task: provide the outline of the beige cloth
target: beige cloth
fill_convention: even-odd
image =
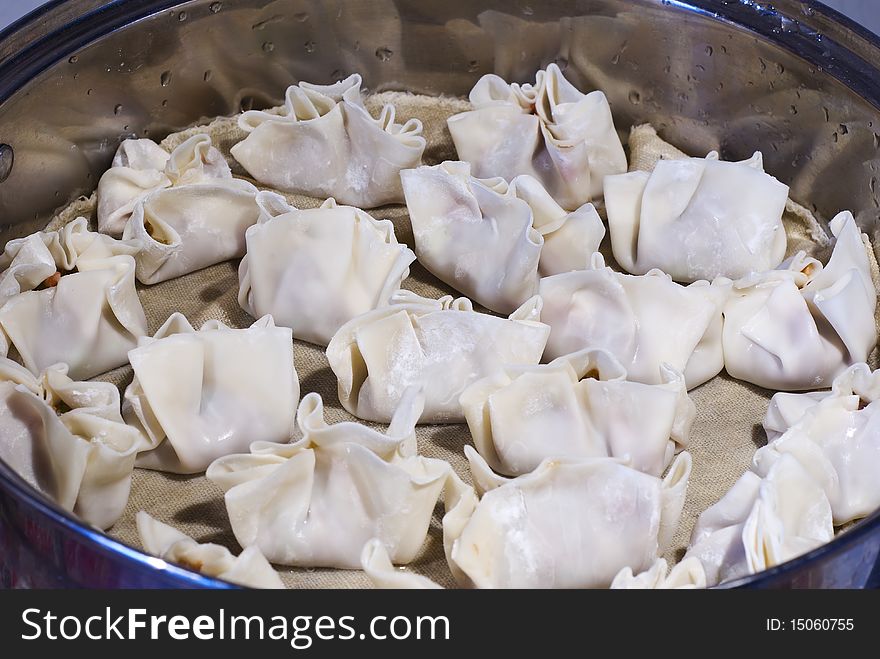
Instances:
[[[693,470],[681,524],[667,559],[675,563],[683,555],[697,515],[721,496],[746,469],[755,450],[766,441],[761,424],[771,392],[732,379],[723,374],[690,392],[698,410],[689,449],[694,457]],[[142,509],[200,541],[225,545],[237,554],[240,550],[229,527],[221,491],[202,476],[181,476],[136,469],[132,491],[126,511],[109,533],[133,547],[140,547],[134,516]],[[172,312],[181,311],[195,327],[213,318],[235,327],[247,327],[254,321],[237,304],[237,261],[225,263],[150,287],[138,285],[152,334]],[[375,114],[383,102],[394,102],[399,122],[416,116],[423,121],[428,144],[424,159],[427,165],[456,157],[445,119],[470,107],[466,100],[428,97],[395,92],[370,96],[366,105]],[[356,420],[342,409],[336,395],[336,380],[320,347],[296,341],[294,353],[303,395],[316,390],[324,400],[328,421]],[[426,456],[448,460],[460,476],[471,482],[462,447],[471,441],[467,425],[419,426],[418,431],[419,450]],[[455,586],[443,554],[441,525],[442,505],[438,505],[421,554],[408,568],[445,586]],[[279,568],[287,587],[369,587],[369,582],[361,571]],[[244,136],[233,119],[221,118],[209,124],[168,136],[161,145],[169,150],[194,133],[208,133],[229,161],[235,175],[246,176],[240,167],[229,155],[229,148]],[[631,141],[631,158],[637,168],[650,169],[660,157],[683,157],[682,153],[659,139],[653,129],[635,128]],[[792,205],[785,224],[791,238],[814,248],[827,247],[828,238],[821,226],[806,209]],[[455,292],[414,263],[404,287],[430,297]],[[370,211],[375,217],[393,220],[398,239],[414,248],[411,228],[404,206],[390,206]],[[63,224],[82,214],[95,221],[95,197],[77,200],[55,218],[50,226]],[[131,367],[124,367],[100,377],[123,388],[132,379]],[[317,206],[322,200],[286,194],[291,203],[303,208]],[[602,251],[611,256],[606,244]]]

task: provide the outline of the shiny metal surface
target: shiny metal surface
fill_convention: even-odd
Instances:
[[[56,208],[93,189],[121,138],[133,135],[155,137],[216,115],[277,103],[287,85],[300,79],[324,83],[358,70],[371,90],[402,89],[435,94],[465,94],[480,75],[493,70],[508,79],[524,81],[552,60],[582,89],[602,88],[609,97],[619,129],[650,120],[666,139],[695,154],[718,148],[726,158],[742,158],[761,148],[768,171],[791,185],[793,198],[809,204],[825,219],[844,207],[854,210],[862,226],[876,238],[880,224],[880,198],[877,191],[880,131],[880,41],[814,1],[779,0],[771,6],[744,0],[482,0],[473,3],[442,0],[162,0],[130,1],[65,0],[49,6],[40,16],[0,33],[0,142],[14,150],[14,164],[0,188],[0,240],[40,228]],[[83,528],[26,489],[0,464],[0,543],[18,542],[19,572],[44,567],[41,584],[142,585],[211,585],[213,580],[183,575],[184,570],[154,572],[143,556]],[[759,586],[861,586],[879,580],[880,515],[874,515],[826,546],[766,573],[733,584]],[[64,556],[68,545],[90,557],[92,571],[75,571]],[[13,580],[8,567],[0,583]]]

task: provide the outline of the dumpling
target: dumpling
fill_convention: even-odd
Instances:
[[[419,166],[425,146],[421,121],[413,118],[402,124],[395,123],[395,107],[389,104],[384,106],[378,119],[374,119],[364,106],[361,94],[362,76],[355,74],[332,85],[318,85],[304,82],[288,87],[284,106],[273,110],[243,112],[238,124],[249,135],[230,150],[234,158],[259,182],[277,189],[320,198],[334,197],[338,202],[360,208],[369,208],[403,201],[399,170]]]
[[[610,587],[612,589],[698,589],[707,587],[706,575],[702,563],[694,557],[690,557],[676,564],[667,572],[668,563],[664,559],[660,558],[645,572],[635,575],[630,567],[623,568],[615,577]]]
[[[98,382],[77,382],[68,377],[65,364],[54,365],[37,377],[11,360],[0,358],[0,458],[31,485],[67,510],[73,512],[87,523],[103,529],[109,528],[121,515],[128,501],[136,452],[146,447],[146,440],[138,430],[125,424],[120,413],[120,394],[114,384]]]
[[[660,476],[673,457],[676,446],[686,446],[696,409],[686,392],[683,376],[671,368],[661,366],[662,384],[650,385],[625,380],[626,371],[614,357],[601,350],[583,350],[539,366],[510,366],[469,386],[462,394],[460,400],[476,449],[494,471],[513,476],[529,473],[548,457],[569,460],[598,457],[614,457],[624,460],[633,468],[655,476]]]
[[[851,213],[843,211],[829,224],[837,239],[830,259],[824,269],[819,262],[800,253],[775,270],[750,276],[736,282],[724,307],[723,346],[725,367],[731,376],[774,390],[801,390],[828,387],[834,378],[852,364],[866,361],[877,341],[874,313],[877,293],[872,280],[868,249]]]
[[[832,391],[819,396],[812,394],[777,394],[773,397],[764,426],[768,427],[768,419],[782,421],[776,415],[781,406],[788,413],[800,408],[801,416],[754,454],[752,468],[758,474],[765,475],[783,454],[793,455],[822,487],[829,500],[835,526],[869,515],[880,506],[880,383],[880,371],[871,372],[866,364],[856,364],[834,379]],[[788,423],[790,416],[776,427]]]
[[[222,579],[240,585],[253,588],[282,589],[284,586],[278,574],[256,547],[247,547],[237,558],[225,547],[211,543],[199,543],[178,530],[157,520],[144,511],[139,511],[136,516],[137,530],[145,551],[164,560],[176,563],[205,575]]]
[[[739,162],[724,162],[713,151],[704,159],[659,160],[651,173],[638,171],[606,177],[605,182],[605,201],[614,257],[623,269],[633,274],[644,274],[655,268],[664,271],[677,281],[690,282],[722,276],[737,278],[775,268],[784,258],[787,244],[782,218],[788,196],[788,187],[764,172],[761,153],[757,151],[751,159]]]
[[[125,364],[127,353],[147,331],[146,318],[135,288],[135,262],[132,256],[138,249],[136,244],[120,241],[88,230],[86,218],[80,217],[56,231],[38,233],[8,242],[0,259],[0,352],[6,356],[13,346],[26,367],[36,376],[56,363],[67,363],[72,379],[86,379]]]
[[[483,588],[607,588],[623,567],[640,572],[649,568],[669,544],[678,525],[691,467],[691,456],[684,451],[676,458],[664,480],[641,472],[610,458],[571,460],[547,460],[529,474],[509,480],[494,475],[472,447],[464,447],[479,491],[486,491],[479,499],[471,489],[461,489],[449,500],[443,522],[444,542],[450,567],[460,583]]]
[[[204,134],[198,134],[186,140],[170,154],[150,139],[129,139],[122,142],[113,160],[111,168],[102,175],[97,188],[97,203],[98,231],[116,237],[121,236],[137,204],[148,194],[162,189],[200,183],[231,183],[233,179],[229,167],[221,153],[211,145],[211,138]]]
[[[501,177],[508,181],[525,174],[534,176],[564,209],[573,210],[602,194],[604,176],[626,172],[626,156],[614,126],[610,106],[601,90],[583,94],[566,79],[556,64],[552,64],[545,70],[537,71],[535,84],[509,84],[495,74],[483,75],[468,95],[475,109],[449,117],[447,123],[459,158],[472,164],[474,175],[480,178]]]
[[[465,421],[458,397],[468,385],[497,371],[507,364],[538,364],[551,328],[540,322],[541,300],[537,297],[530,299],[506,319],[476,312],[468,299],[445,296],[436,301],[401,290],[393,297],[390,305],[356,317],[339,329],[328,345],[327,357],[338,382],[339,399],[345,409],[361,419],[388,423],[407,387],[415,385],[424,387],[425,405],[418,423],[453,423]]]
[[[728,289],[722,282],[716,284],[700,281],[685,287],[673,282],[669,276],[656,269],[640,277],[617,273],[605,265],[601,255],[596,252],[588,270],[566,273],[540,279],[539,293],[544,302],[541,318],[552,328],[544,356],[548,360],[587,348],[602,349],[612,354],[626,369],[628,379],[649,384],[662,383],[661,365],[665,363],[675,370],[683,373],[689,390],[717,375],[723,365],[721,338],[721,308]]]
[[[361,567],[375,587],[379,589],[442,589],[440,585],[426,577],[397,568],[393,564],[384,545],[380,539],[374,537],[364,545],[361,555]]]
[[[746,472],[718,502],[703,512],[698,518],[685,559],[694,557],[703,564],[709,586],[767,569],[807,552],[831,540],[833,536],[831,507],[823,490],[798,461],[790,455],[782,455],[762,478],[754,472]]]
[[[150,192],[171,186],[171,181],[164,171],[170,156],[168,152],[150,139],[126,139],[120,145],[113,159],[111,167],[101,176],[97,188],[97,208],[98,228],[100,232],[116,237],[120,237],[137,201]]]
[[[225,502],[234,534],[243,547],[257,546],[271,562],[287,565],[359,569],[363,544],[376,537],[395,563],[408,563],[415,558],[425,540],[435,505],[450,479],[457,479],[448,462],[417,456],[414,429],[425,399],[416,388],[409,388],[402,397],[386,434],[354,422],[342,422],[331,426],[325,422],[321,397],[314,392],[304,396],[296,416],[303,438],[290,444],[252,443],[250,453],[220,458],[209,467],[206,476],[225,491]]]
[[[232,178],[228,166],[207,135],[199,134],[188,139],[175,149],[171,155],[165,170],[173,185],[150,193],[138,199],[123,232],[123,238],[138,241],[142,248],[136,257],[138,280],[146,284],[153,284],[180,276],[226,260],[243,256],[245,252],[245,231],[258,220],[260,210],[255,201],[257,189],[247,181]]]
[[[386,304],[408,274],[410,265],[416,258],[412,251],[397,241],[392,223],[388,220],[376,220],[362,210],[348,206],[338,206],[331,197],[318,209],[300,210],[289,206],[282,196],[269,192],[259,192],[256,200],[261,209],[260,221],[246,231],[247,252],[239,268],[239,303],[246,312],[255,317],[271,314],[278,325],[291,327],[298,339],[325,346],[340,327],[354,317]]]
[[[217,457],[244,451],[253,441],[288,441],[293,430],[294,410],[299,398],[299,382],[294,366],[292,331],[288,328],[274,326],[271,316],[264,317],[246,329],[230,329],[218,321],[207,321],[197,332],[180,313],[171,315],[153,337],[143,339],[138,347],[128,353],[135,378],[125,390],[123,412],[127,422],[142,429],[150,442],[150,450],[138,456],[137,466],[176,473],[200,473]]]
[[[587,267],[590,255],[597,250],[604,234],[604,226],[593,205],[588,203],[570,214],[561,208],[534,177],[518,176],[509,185],[501,178],[481,180],[471,176],[469,163],[448,161],[439,165],[403,171],[401,177],[414,236],[418,261],[437,277],[492,311],[510,313],[537,292],[538,277]]]

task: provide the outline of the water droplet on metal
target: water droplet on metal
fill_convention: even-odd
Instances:
[[[72,55],[68,60],[69,64],[73,64],[77,63],[78,59],[78,56],[76,55]]]
[[[375,52],[375,55],[379,60],[384,62],[390,60],[393,55],[393,51],[385,46],[378,47]]]
[[[275,47],[273,42],[269,41],[267,41],[262,44],[262,50],[267,53],[273,52]]]
[[[172,72],[168,70],[161,73],[160,79],[160,83],[162,87],[167,87],[171,83],[172,77]]]
[[[844,135],[848,134],[848,126],[845,124],[841,123],[840,125],[839,123],[839,128],[840,134]]]
[[[161,103],[162,107],[167,107],[168,105],[168,99],[163,99]]]
[[[634,105],[640,104],[641,100],[640,94],[637,90],[633,90],[629,92],[628,98],[630,102]]]
[[[181,11],[178,15],[178,21],[183,22],[187,20],[187,12],[185,11]]]
[[[86,92],[87,95],[91,95],[93,90],[90,87]]]
[[[222,10],[222,3],[220,2],[214,2],[209,5],[209,8],[210,12],[215,14]]]
[[[713,47],[710,45],[705,46],[705,51],[706,55],[711,57],[714,53]]]
[[[780,63],[776,63],[775,66],[777,73],[781,75],[785,72],[785,70],[784,66]]]
[[[315,51],[316,47],[316,42],[312,41],[309,41],[305,42],[304,47],[307,53],[312,53]]]
[[[791,105],[789,109],[790,114],[794,115],[798,114],[798,111],[795,105]]]
[[[0,183],[4,182],[9,176],[12,170],[14,162],[14,150],[10,145],[3,143],[5,144],[0,144]]]
[[[206,70],[203,75],[203,80],[206,82],[210,81],[213,75],[212,71],[210,70]]]
[[[122,112],[123,108],[123,104],[117,104],[114,108],[113,113],[114,111],[114,115],[118,115]]]

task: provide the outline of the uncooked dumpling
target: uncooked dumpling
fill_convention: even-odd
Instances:
[[[872,282],[867,239],[860,232],[851,213],[845,210],[833,219],[830,226],[837,239],[831,257],[826,266],[802,253],[797,254],[776,270],[753,275],[733,283],[731,293],[724,307],[723,346],[725,368],[731,376],[774,390],[804,390],[828,387],[834,378],[852,364],[866,361],[878,341],[874,315],[877,293]]]
[[[255,441],[288,441],[293,430],[294,411],[299,398],[299,383],[294,366],[292,332],[289,328],[275,326],[270,315],[262,318],[246,329],[231,329],[216,321],[207,321],[197,332],[180,313],[172,315],[153,337],[142,339],[141,344],[128,354],[135,377],[125,392],[124,415],[129,423],[141,428],[150,441],[151,450],[139,455],[137,466],[177,473],[200,473],[217,457],[244,451]]]
[[[492,311],[508,314],[536,293],[539,277],[587,267],[590,255],[597,250],[604,234],[604,227],[593,205],[588,203],[573,212],[566,212],[553,200],[538,180],[530,176],[518,176],[509,185],[502,178],[480,179],[471,176],[469,163],[448,161],[439,165],[403,171],[401,176],[419,260],[434,275]]]
[[[534,176],[564,209],[574,210],[602,194],[604,176],[626,172],[626,156],[614,126],[609,104],[603,92],[597,90],[584,95],[566,79],[556,64],[552,64],[538,73],[534,84],[508,83],[495,74],[484,75],[476,84],[468,96],[475,109],[449,117],[447,124],[460,159],[471,163],[474,175],[480,178],[501,177],[508,181],[525,174]]]
[[[728,287],[701,281],[685,286],[673,282],[669,276],[655,269],[639,277],[617,273],[605,265],[599,253],[593,256],[590,269],[541,278],[539,292],[544,302],[542,318],[552,328],[544,356],[548,360],[587,348],[602,349],[612,354],[626,369],[628,379],[649,384],[661,384],[662,378],[661,365],[665,363],[675,370],[683,373],[689,390],[706,381],[721,371],[723,363],[721,344],[721,309]]]
[[[675,564],[670,571],[665,559],[659,559],[647,570],[639,574],[635,575],[630,567],[623,568],[615,577],[611,585],[611,589],[692,589],[705,588],[707,584],[705,571],[701,562],[693,556]]]
[[[470,383],[494,373],[507,364],[538,364],[551,328],[540,321],[541,301],[539,297],[530,299],[506,319],[476,312],[468,299],[446,296],[436,300],[421,297],[407,291],[401,291],[393,297],[390,305],[359,316],[344,325],[331,340],[327,350],[327,357],[338,382],[338,396],[344,408],[361,419],[388,423],[407,386],[418,385],[424,388],[425,404],[419,423],[452,423],[464,421],[464,416],[459,401],[460,394]]]
[[[395,122],[395,107],[389,104],[384,106],[378,119],[374,119],[363,105],[360,75],[355,74],[332,85],[319,85],[303,82],[287,88],[285,104],[281,108],[265,111],[247,111],[240,116],[239,125],[249,135],[231,149],[232,156],[259,182],[277,189],[320,198],[334,197],[340,203],[364,209],[403,201],[399,170],[419,166],[425,146],[421,121],[413,118],[402,124]]]
[[[67,367],[62,364],[52,366],[37,377],[11,360],[0,358],[0,458],[32,486],[87,523],[103,529],[109,528],[122,514],[128,500],[136,452],[148,447],[146,439],[137,429],[125,424],[120,413],[120,396],[114,384],[99,382],[75,382],[67,374]]]
[[[637,470],[659,477],[670,462],[677,446],[686,446],[696,409],[686,392],[684,378],[670,367],[661,367],[662,384],[652,385],[625,381],[626,371],[616,359],[602,350],[585,350],[555,359],[551,364],[532,366],[510,366],[469,386],[460,399],[476,449],[494,471],[515,477],[533,471],[543,460],[553,458],[568,460],[598,457],[620,458]]]
[[[282,196],[269,192],[259,192],[256,200],[261,209],[260,221],[246,231],[247,252],[239,268],[239,302],[244,310],[256,318],[270,313],[277,324],[293,328],[296,338],[325,346],[340,327],[354,317],[385,305],[407,276],[416,254],[397,242],[392,223],[388,220],[376,220],[362,210],[348,206],[338,206],[332,198],[316,209],[300,210],[289,206]]]
[[[788,196],[788,187],[764,172],[761,153],[757,151],[751,159],[739,162],[724,162],[713,151],[705,158],[692,158],[658,161],[652,172],[635,171],[605,178],[605,200],[614,257],[623,269],[633,274],[644,274],[657,267],[679,282],[712,280],[719,276],[734,278],[775,268],[784,259],[787,241],[782,218]]]

